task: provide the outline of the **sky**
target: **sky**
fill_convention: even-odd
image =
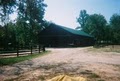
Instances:
[[[120,15],[120,0],[44,0],[44,1],[48,6],[46,7],[45,16],[44,18],[48,21],[50,21],[56,23],[56,24],[72,28],[74,29],[75,28],[78,26],[79,26],[79,25],[76,20],[76,18],[80,17],[79,16],[80,10],[86,9],[84,10],[86,10],[88,14],[93,14],[95,13],[104,15],[108,22],[109,22],[110,17],[115,13],[119,13]]]

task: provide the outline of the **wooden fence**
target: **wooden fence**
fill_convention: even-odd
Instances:
[[[17,49],[16,52],[12,53],[9,51],[9,53],[4,53],[0,54],[0,58],[4,58],[13,57],[24,56],[33,54],[42,52],[43,51],[44,52],[45,51],[45,47],[40,47],[36,49],[35,48],[27,49],[23,49],[21,50]]]

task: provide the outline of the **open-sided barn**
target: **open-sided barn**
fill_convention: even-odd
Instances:
[[[76,30],[69,28],[54,24],[55,23],[51,23],[49,26],[42,30],[39,34],[39,43],[45,45],[45,46],[58,47],[74,46],[89,46],[94,44],[94,38],[88,34],[82,31],[78,30]]]

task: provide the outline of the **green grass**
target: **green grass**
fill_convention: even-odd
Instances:
[[[100,81],[106,81],[104,80],[97,80]]]
[[[40,56],[42,56],[49,53],[51,51],[47,51],[39,54],[34,54],[26,56],[13,57],[9,58],[0,58],[0,66],[9,65],[10,65],[23,61],[28,60],[39,57]]]
[[[93,73],[88,77],[91,78],[100,78],[100,76],[94,73]]]

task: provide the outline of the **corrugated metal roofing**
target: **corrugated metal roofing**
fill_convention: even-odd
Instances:
[[[57,27],[59,27],[71,33],[76,35],[80,35],[85,36],[92,37],[92,36],[80,30],[77,30],[66,27],[58,25],[52,23],[51,25],[53,25]]]

